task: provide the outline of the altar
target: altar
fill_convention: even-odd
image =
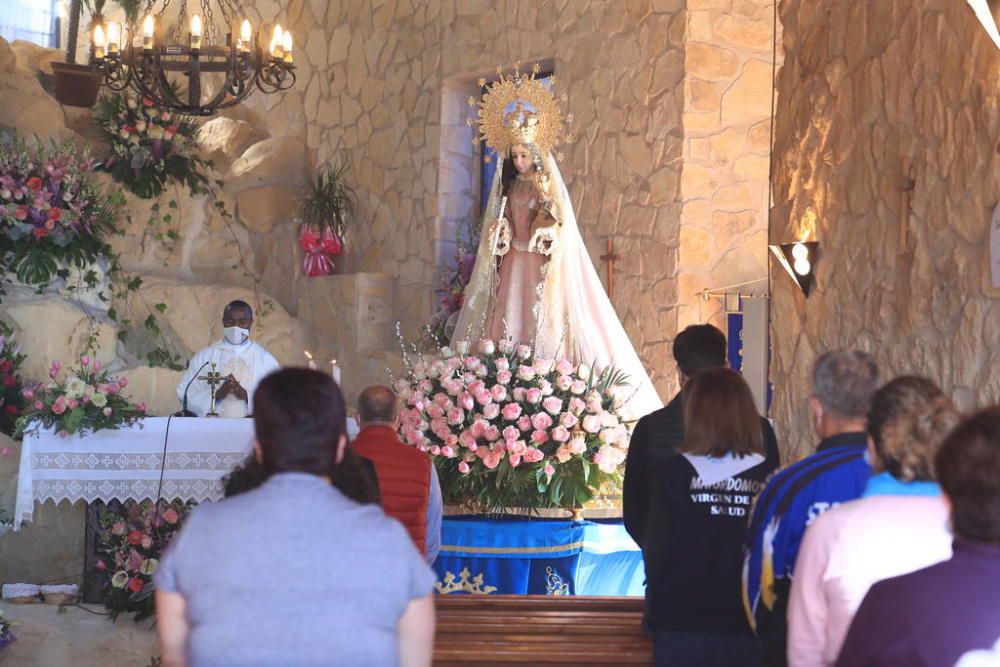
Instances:
[[[133,426],[115,430],[104,430],[82,436],[60,437],[54,433],[42,431],[26,435],[22,446],[13,529],[18,530],[25,521],[31,521],[35,502],[119,501],[153,499],[205,501],[222,499],[222,478],[243,461],[251,451],[253,436],[253,420],[245,419],[151,417],[141,420]]]

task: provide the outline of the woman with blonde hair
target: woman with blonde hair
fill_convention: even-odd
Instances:
[[[788,658],[790,667],[834,665],[851,621],[867,591],[877,581],[911,572],[950,558],[952,538],[948,526],[948,509],[937,482],[934,459],[942,443],[961,418],[951,400],[929,378],[905,376],[892,380],[874,394],[868,417],[869,452],[875,473],[868,483],[863,498],[828,510],[808,526],[797,560],[788,609]]]

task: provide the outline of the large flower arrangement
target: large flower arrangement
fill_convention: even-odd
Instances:
[[[470,354],[461,344],[454,354],[448,347],[442,349],[442,358],[410,364],[408,378],[396,380],[396,388],[406,403],[400,426],[402,440],[429,453],[438,470],[445,501],[480,511],[496,512],[509,508],[581,507],[603,489],[619,485],[630,433],[618,414],[622,396],[628,385],[623,374],[611,368],[599,370],[564,359],[551,360],[535,358],[529,346],[486,340],[479,344],[478,353]]]
[[[49,371],[50,382],[24,388],[22,394],[27,402],[24,415],[17,420],[17,436],[21,436],[27,431],[40,428],[49,428],[64,436],[76,433],[82,434],[103,429],[116,429],[129,425],[146,416],[145,403],[133,404],[122,392],[128,384],[126,378],[111,376],[102,367],[100,362],[84,354],[75,367],[68,369],[60,380],[61,363],[57,361],[53,362]]]
[[[22,385],[19,370],[25,358],[20,346],[13,337],[13,330],[5,323],[0,320],[0,434],[13,435],[15,428],[16,420],[22,410],[24,403],[24,399],[21,393]]]
[[[93,118],[102,130],[110,153],[98,166],[139,197],[149,199],[157,197],[171,181],[187,186],[192,193],[207,189],[208,180],[204,172],[207,163],[198,157],[195,137],[197,126],[190,117],[180,116],[156,107],[150,99],[124,94],[110,94],[100,97]]]
[[[98,548],[98,559],[95,564],[98,574],[106,578],[104,590],[104,600],[113,620],[121,613],[130,613],[137,621],[155,614],[152,577],[158,566],[160,556],[179,528],[191,505],[180,501],[169,503],[146,500],[138,504],[131,500],[116,508],[106,508],[100,514],[97,534]]]
[[[114,230],[114,203],[103,195],[87,175],[92,170],[92,159],[70,142],[62,144],[46,144],[39,140],[31,144],[16,135],[5,133],[0,140],[0,271],[14,273],[22,283],[43,288],[55,277],[73,266],[82,269],[110,251],[103,237]]]

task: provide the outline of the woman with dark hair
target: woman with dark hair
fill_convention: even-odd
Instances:
[[[753,667],[760,664],[760,650],[742,609],[740,590],[742,543],[753,500],[776,465],[765,458],[760,421],[749,387],[739,374],[722,367],[698,372],[685,384],[683,397],[685,436],[677,455],[663,461],[654,473],[664,515],[650,517],[643,552],[647,575],[646,624],[654,636],[655,665],[667,667]]]
[[[255,454],[265,479],[259,487],[218,502],[197,506],[166,552],[155,575],[159,636],[164,665],[285,665],[308,664],[349,665],[430,665],[435,618],[431,593],[435,577],[413,545],[404,528],[374,505],[356,503],[332,483],[344,461],[347,438],[343,396],[329,375],[306,369],[288,368],[265,377],[254,394]]]
[[[797,558],[788,609],[788,660],[791,667],[831,666],[835,661],[852,618],[868,589],[877,581],[911,571],[950,557],[952,540],[947,527],[947,509],[936,480],[935,455],[960,418],[955,406],[934,382],[924,377],[904,376],[892,380],[873,394],[867,420],[869,454],[875,474],[868,482],[863,497],[828,510],[808,526]]]
[[[950,505],[950,520],[954,535],[952,558],[913,572],[876,583],[865,596],[851,624],[836,664],[840,667],[936,667],[940,665],[970,667],[1000,664],[1000,405],[980,411],[962,422],[945,440],[934,461],[941,488]]]

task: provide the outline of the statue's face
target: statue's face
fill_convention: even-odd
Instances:
[[[532,152],[529,147],[522,145],[516,145],[511,150],[511,158],[515,168],[519,174],[526,174],[535,170]]]

